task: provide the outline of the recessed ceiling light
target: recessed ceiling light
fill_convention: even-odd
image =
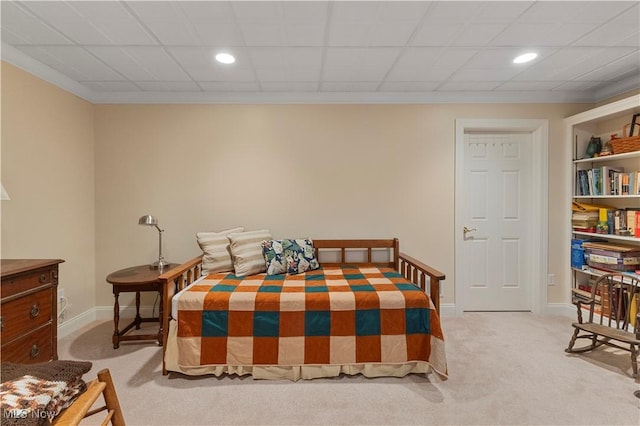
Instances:
[[[537,53],[536,53],[531,52],[520,55],[513,60],[513,63],[519,64],[528,62],[534,59],[538,56]]]
[[[228,53],[217,53],[215,57],[218,62],[225,64],[231,64],[235,62],[235,57],[232,55]]]

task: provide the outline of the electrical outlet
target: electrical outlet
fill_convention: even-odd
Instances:
[[[57,293],[58,298],[58,302],[61,303],[64,299],[65,297],[64,292],[64,288],[58,288]]]
[[[548,274],[548,285],[551,286],[555,285],[555,274]]]

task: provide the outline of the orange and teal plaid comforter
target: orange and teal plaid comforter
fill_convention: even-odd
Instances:
[[[416,286],[405,279],[393,269],[372,267],[347,267],[343,268],[324,268],[296,275],[272,275],[260,274],[239,278],[232,274],[211,274],[180,295],[177,304],[179,363],[186,366],[215,365],[249,366],[256,365],[290,365],[400,364],[414,361],[427,363],[438,372],[446,374],[446,361],[440,320],[428,296]]]

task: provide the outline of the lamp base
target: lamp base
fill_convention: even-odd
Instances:
[[[167,268],[170,264],[171,263],[164,260],[159,260],[150,265],[150,269],[163,269]]]

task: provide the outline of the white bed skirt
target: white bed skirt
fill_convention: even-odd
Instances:
[[[178,359],[177,336],[177,321],[171,320],[169,326],[168,341],[166,342],[165,365],[167,370],[193,376],[208,375],[220,376],[224,374],[250,375],[255,379],[279,380],[284,379],[295,381],[302,379],[311,379],[327,377],[336,377],[343,373],[350,375],[361,374],[367,377],[402,377],[412,373],[422,373],[427,374],[434,371],[445,381],[448,373],[435,370],[428,362],[416,361],[400,364],[384,364],[380,363],[372,364],[324,365],[267,366],[219,365],[195,366],[181,366]]]

